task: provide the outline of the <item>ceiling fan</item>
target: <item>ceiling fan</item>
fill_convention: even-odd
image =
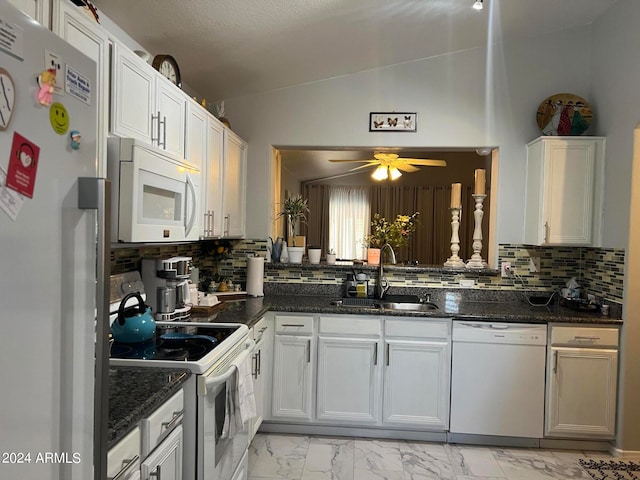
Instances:
[[[365,164],[348,170],[353,171],[370,167],[377,167],[371,176],[375,179],[380,181],[389,178],[394,181],[403,174],[399,171],[410,172],[415,172],[420,170],[417,166],[445,166],[448,164],[443,160],[425,159],[407,158],[401,157],[397,154],[393,153],[375,153],[373,159],[359,160],[328,160],[331,162],[354,162],[363,163]]]

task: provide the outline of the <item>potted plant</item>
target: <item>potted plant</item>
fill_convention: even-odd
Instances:
[[[278,217],[286,217],[287,221],[289,245],[288,247],[289,259],[291,263],[301,263],[304,250],[304,246],[300,246],[296,245],[295,229],[298,223],[306,221],[306,214],[309,210],[307,202],[300,194],[298,194],[288,198],[284,201],[282,210],[279,212]]]
[[[394,250],[398,248],[406,245],[409,237],[416,229],[419,215],[419,211],[411,215],[397,215],[394,221],[390,222],[384,217],[376,213],[371,223],[371,233],[365,239],[368,248],[367,255],[367,262],[371,265],[378,265],[380,261],[380,250],[382,246],[388,243]]]

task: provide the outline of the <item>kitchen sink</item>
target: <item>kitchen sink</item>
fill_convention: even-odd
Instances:
[[[418,296],[410,295],[389,295],[382,299],[350,297],[345,297],[341,299],[332,301],[331,304],[333,305],[352,308],[375,308],[385,310],[422,312],[435,310],[439,308],[436,304],[428,301],[423,303]]]
[[[421,312],[435,310],[439,308],[437,305],[431,302],[419,303],[390,302],[382,302],[377,304],[378,308],[386,310],[403,311],[408,311]]]

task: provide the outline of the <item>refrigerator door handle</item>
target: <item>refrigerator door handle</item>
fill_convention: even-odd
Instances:
[[[96,247],[96,326],[94,408],[94,477],[98,479],[106,478],[107,467],[106,463],[107,455],[108,416],[109,376],[109,336],[110,266],[111,188],[111,183],[107,178],[81,177],[78,181],[78,208],[97,210]]]

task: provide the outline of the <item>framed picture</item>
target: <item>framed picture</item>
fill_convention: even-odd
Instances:
[[[417,132],[417,113],[405,112],[370,112],[369,131],[372,132],[386,132],[390,131],[403,132]]]

